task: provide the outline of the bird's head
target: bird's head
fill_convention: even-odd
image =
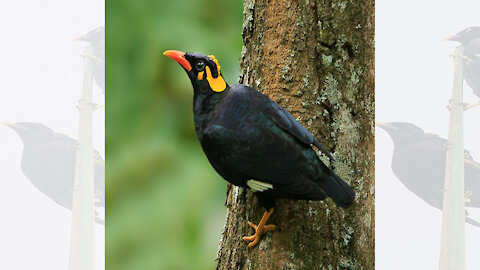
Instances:
[[[105,28],[103,27],[98,27],[81,36],[75,39],[79,41],[85,41],[94,44],[99,42],[104,39],[105,39]]]
[[[461,31],[456,34],[446,38],[446,40],[459,42],[465,45],[466,44],[472,40],[476,38],[480,38],[480,27],[476,26],[472,26],[465,29]]]
[[[220,71],[220,66],[215,56],[211,55],[207,56],[199,53],[185,53],[180,51],[171,50],[163,52],[164,54],[178,62],[184,69],[187,73],[192,83],[194,90],[207,93],[205,94],[220,93],[224,91],[228,88],[228,85],[224,79]]]
[[[410,143],[408,142],[416,141],[422,138],[426,134],[423,130],[417,126],[413,124],[405,122],[376,122],[376,126],[380,127],[386,131],[390,136],[395,144]]]
[[[25,145],[26,144],[31,142],[35,142],[41,140],[47,140],[55,134],[52,129],[40,123],[34,122],[19,122],[15,123],[7,122],[2,123],[15,131],[21,138]]]

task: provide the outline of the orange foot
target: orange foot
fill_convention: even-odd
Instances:
[[[267,232],[268,231],[273,231],[277,228],[276,227],[275,225],[265,225],[269,217],[273,212],[273,208],[269,209],[271,210],[265,212],[258,226],[251,222],[249,222],[249,226],[255,229],[255,234],[251,236],[247,236],[243,237],[243,241],[250,242],[247,246],[251,247],[255,246],[259,241],[263,233]]]

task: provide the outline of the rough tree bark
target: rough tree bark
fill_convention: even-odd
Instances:
[[[217,269],[374,269],[374,0],[244,0],[243,43],[240,83],[250,85],[258,89],[286,108],[302,123],[333,153],[336,160],[332,166],[337,174],[350,184],[356,193],[355,204],[345,211],[329,199],[324,202],[279,200],[275,211],[268,223],[277,224],[279,231],[266,233],[258,245],[250,249],[242,240],[243,236],[253,234],[253,230],[247,225],[248,221],[258,222],[264,211],[250,191],[229,185],[227,189],[227,219],[217,258]],[[329,160],[322,158],[327,165]]]

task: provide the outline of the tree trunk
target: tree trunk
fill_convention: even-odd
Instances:
[[[322,202],[312,201],[278,200],[276,209],[268,223],[277,224],[278,231],[265,233],[259,244],[249,249],[241,237],[254,234],[247,221],[258,223],[264,211],[250,191],[230,185],[227,189],[227,215],[225,228],[217,257],[217,269],[374,269],[374,1],[310,0],[301,1],[281,0],[244,0],[243,43],[240,83],[253,86],[286,108],[323,144],[333,153],[336,160],[331,166],[340,177],[350,184],[356,193],[355,203],[347,210],[338,207],[330,198]],[[323,161],[328,165],[328,160],[322,156]]]

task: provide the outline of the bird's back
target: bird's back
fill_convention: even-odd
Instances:
[[[421,137],[410,141],[401,145],[395,145],[394,154],[392,160],[392,170],[401,182],[411,191],[431,205],[442,210],[443,200],[443,189],[444,185],[447,148],[448,141],[433,134],[425,134]],[[466,191],[471,191],[470,201],[466,202],[466,206],[473,207],[480,207],[480,196],[478,191],[480,191],[480,164],[474,161],[467,151],[465,151],[465,171],[464,178]]]
[[[75,153],[74,144],[74,140],[63,135],[65,137],[60,137],[30,146],[26,145],[23,152],[21,165],[23,172],[35,187],[64,207],[71,208],[71,197],[69,194],[73,192],[73,186],[74,168]]]
[[[76,140],[65,135],[56,133],[51,137],[45,140],[24,146],[21,164],[22,170],[25,175],[36,188],[62,206],[71,209],[72,203],[76,153]],[[104,161],[95,150],[94,157],[94,187],[97,206],[104,206],[104,179],[105,175],[104,170]]]
[[[433,206],[438,207],[442,202],[443,194],[442,189],[445,170],[445,159],[446,161],[445,145],[446,141],[433,135],[424,135],[423,137],[412,141],[405,145],[401,145],[395,146],[394,154],[392,160],[392,170],[401,182],[411,191]]]

